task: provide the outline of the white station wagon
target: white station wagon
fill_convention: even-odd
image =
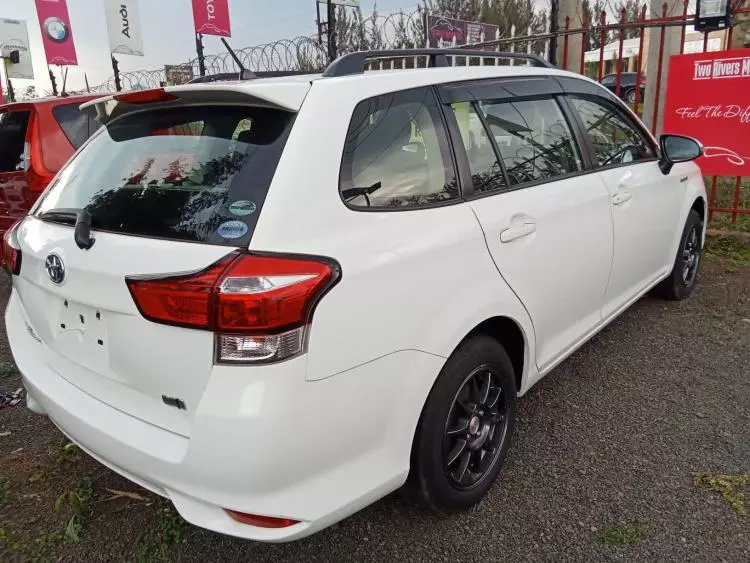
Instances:
[[[369,59],[395,56],[392,52],[353,53],[334,62],[323,74],[184,86],[121,94],[88,103],[104,125],[57,175],[32,212],[7,233],[3,254],[14,284],[6,315],[8,337],[34,412],[45,414],[75,443],[106,466],[171,501],[186,521],[219,532],[261,541],[289,541],[317,532],[402,486],[435,511],[470,508],[484,496],[499,473],[514,430],[517,398],[651,288],[670,299],[685,299],[695,286],[704,235],[706,196],[700,169],[692,162],[703,151],[697,141],[664,135],[659,145],[630,110],[609,91],[582,76],[555,69],[533,57],[510,66],[447,66],[447,50],[419,51],[431,68],[364,72]]]

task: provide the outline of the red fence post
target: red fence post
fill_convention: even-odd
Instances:
[[[619,40],[619,46],[617,67],[616,86],[615,93],[617,97],[620,97],[622,67],[622,60],[624,44],[624,25],[626,17],[626,9],[622,7],[620,15]]]
[[[651,131],[654,135],[656,132],[658,120],[661,82],[663,57],[666,27],[663,22],[660,27],[661,28],[660,37],[660,42],[658,58],[658,65],[656,81],[655,98],[653,108],[653,114]],[[666,19],[668,11],[668,5],[665,1],[663,5],[662,18]]]
[[[717,176],[714,175],[712,179],[710,194],[709,201],[709,209],[708,220],[709,224],[712,221],[715,204],[716,195],[717,189]]]
[[[582,28],[583,29],[582,36],[581,50],[580,61],[580,69],[579,73],[583,75],[585,74],[585,57],[586,47],[588,35],[587,31],[588,27],[588,20],[586,14],[583,15]]]
[[[643,4],[640,16],[640,21],[642,24],[640,28],[639,47],[637,58],[635,96],[634,111],[638,115],[639,106],[641,99],[640,89],[642,78],[642,64],[644,44],[645,27],[646,13],[647,8],[645,4]]]
[[[604,28],[606,25],[606,11],[603,10],[600,15],[600,24],[601,28],[600,35],[600,53],[599,60],[598,77],[598,81],[601,82],[602,77],[603,73],[604,51],[605,42],[606,36],[606,31]]]
[[[735,186],[734,196],[732,208],[732,216],[731,220],[733,224],[736,223],[737,218],[739,210],[740,195],[741,187],[741,177],[737,175]]]
[[[563,51],[563,60],[562,69],[567,71],[568,57],[569,37],[568,33],[570,26],[570,17],[566,15],[565,21],[565,25],[564,29],[565,31]]]

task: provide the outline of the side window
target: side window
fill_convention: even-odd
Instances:
[[[4,112],[0,112],[0,173],[12,172],[24,169],[24,163],[25,143],[28,123],[31,113],[30,111],[8,111]]]
[[[597,166],[608,166],[629,163],[654,158],[656,155],[651,143],[628,118],[615,107],[604,100],[598,100],[587,98],[571,97],[570,101],[580,116],[587,136],[593,147]]]
[[[340,176],[340,190],[342,198],[350,206],[364,208],[410,208],[448,201],[458,197],[457,182],[437,102],[430,88],[419,88],[376,97],[359,103],[354,111],[346,138]]]
[[[571,132],[566,120],[557,102],[551,98],[509,101],[480,101],[479,104],[498,147],[506,169],[511,186],[525,183],[554,178],[582,170],[582,162]]]
[[[474,105],[470,102],[459,102],[451,105],[457,121],[468,159],[475,192],[480,193],[502,190],[507,187],[504,174],[488,134]]]

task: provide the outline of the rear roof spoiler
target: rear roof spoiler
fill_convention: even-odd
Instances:
[[[81,110],[90,114],[94,114],[101,123],[105,124],[115,118],[135,110],[141,109],[146,105],[157,107],[179,105],[196,102],[207,103],[233,103],[264,106],[294,112],[298,112],[310,87],[310,81],[280,82],[249,81],[245,82],[233,82],[206,84],[200,83],[120,93],[107,96],[86,102],[80,105]]]

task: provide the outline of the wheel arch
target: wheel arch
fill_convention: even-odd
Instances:
[[[489,336],[501,344],[510,358],[514,371],[517,392],[521,393],[525,379],[529,350],[526,336],[520,325],[510,317],[504,316],[495,316],[486,319],[474,327],[461,341],[456,348],[460,347],[466,340],[478,334]]]

